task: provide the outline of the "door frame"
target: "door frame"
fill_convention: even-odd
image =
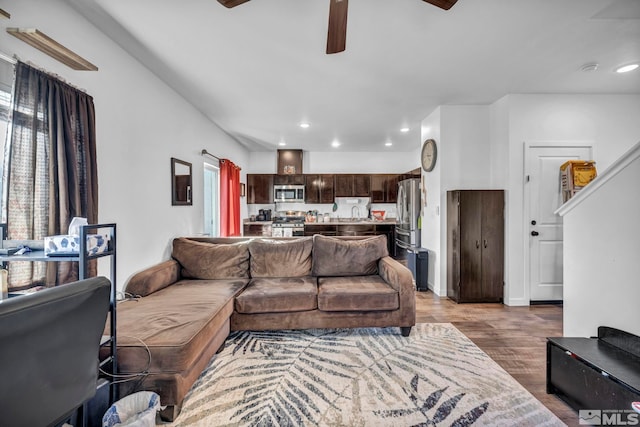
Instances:
[[[524,298],[530,306],[531,302],[531,288],[530,275],[531,271],[530,258],[529,220],[530,206],[530,192],[527,178],[530,174],[529,165],[531,148],[540,148],[544,147],[555,148],[565,147],[572,148],[587,148],[591,150],[592,159],[596,158],[595,153],[596,143],[592,140],[548,140],[523,142],[523,158],[524,162],[523,167],[523,212],[521,224],[521,232],[523,237],[523,252],[524,256],[523,260],[524,272]]]

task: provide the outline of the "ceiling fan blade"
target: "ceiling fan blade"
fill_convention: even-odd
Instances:
[[[457,1],[458,0],[422,0],[424,1],[445,10],[449,10]]]
[[[232,8],[239,5],[249,1],[250,0],[218,0],[218,2],[228,8]]]
[[[346,46],[347,15],[348,5],[348,0],[330,0],[329,22],[328,27],[327,47],[326,52],[328,54],[332,54],[344,51]]]

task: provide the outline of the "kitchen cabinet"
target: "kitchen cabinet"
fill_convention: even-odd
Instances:
[[[504,254],[504,190],[457,190],[447,192],[447,296],[458,302],[497,302],[503,300]]]
[[[303,170],[303,150],[297,149],[279,149],[277,152],[277,172],[279,175],[298,174],[302,174]]]
[[[335,197],[370,197],[370,175],[366,174],[336,174],[334,177],[334,183]]]
[[[319,234],[327,236],[337,236],[337,225],[333,224],[305,224],[305,228],[304,233],[305,236],[312,236],[315,234]]]
[[[274,174],[247,174],[247,204],[270,204],[274,202],[273,197]]]
[[[305,224],[304,236],[312,236],[315,234],[319,234],[327,236],[373,236],[382,234],[387,236],[387,243],[390,256],[395,256],[395,224],[391,223],[380,224],[370,223],[346,223],[341,224],[325,223],[317,223],[315,224]]]
[[[339,225],[337,228],[337,236],[371,236],[375,235],[375,225],[371,224],[346,224],[344,225]]]
[[[375,174],[370,176],[370,187],[371,203],[396,203],[397,199],[398,183],[398,175],[386,174]]]
[[[395,257],[396,253],[395,236],[395,224],[375,224],[375,234],[378,235],[382,234],[387,236],[387,243],[389,254],[390,256]]]
[[[305,175],[301,174],[292,174],[290,175],[274,175],[274,184],[279,185],[305,185]]]
[[[305,198],[306,203],[324,203],[322,204],[334,203],[334,176],[328,174],[314,175],[310,174],[308,175],[304,175],[305,181]]]
[[[267,222],[263,224],[249,223],[251,224],[245,223],[243,226],[243,236],[258,236],[262,237],[265,236],[271,237],[272,231],[271,222]]]

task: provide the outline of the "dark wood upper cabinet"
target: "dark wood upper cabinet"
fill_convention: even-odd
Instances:
[[[386,184],[386,203],[397,203],[397,198],[398,188],[399,176],[397,175],[387,175]]]
[[[395,203],[397,200],[397,193],[398,175],[386,174],[375,174],[370,176],[370,195],[372,203]]]
[[[274,202],[273,195],[274,175],[270,174],[247,174],[247,204],[270,204]]]
[[[294,150],[290,149],[282,150],[278,149],[277,152],[277,175],[282,175],[303,174],[303,150]]]
[[[366,174],[338,174],[334,176],[335,192],[335,197],[370,197],[370,175]]]
[[[290,175],[274,175],[274,184],[279,185],[305,185],[305,175],[301,174],[294,174]]]
[[[354,175],[354,192],[353,196],[362,197],[370,197],[370,175],[358,174],[360,175]]]
[[[352,175],[336,174],[338,175],[334,175],[334,185],[335,197],[347,197],[352,196],[353,188],[353,180]]]
[[[314,175],[310,174],[308,175],[304,175],[305,179],[305,198],[306,203],[333,203],[335,198],[334,193],[334,175],[325,174]]]

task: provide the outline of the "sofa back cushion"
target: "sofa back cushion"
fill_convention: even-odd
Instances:
[[[386,235],[380,235],[364,239],[345,240],[321,235],[313,235],[313,255],[312,276],[353,276],[377,274],[378,270],[377,265],[381,258],[388,255]]]
[[[229,244],[217,244],[194,241],[186,238],[176,238],[173,242],[172,256],[182,265],[182,276],[186,278],[207,279],[226,279],[249,278],[249,256],[248,243],[244,242]]]
[[[311,237],[307,237],[288,241],[280,240],[258,239],[254,240],[249,243],[250,258],[250,272],[252,278],[301,277],[310,275],[312,262],[311,256],[312,252],[313,242]]]

